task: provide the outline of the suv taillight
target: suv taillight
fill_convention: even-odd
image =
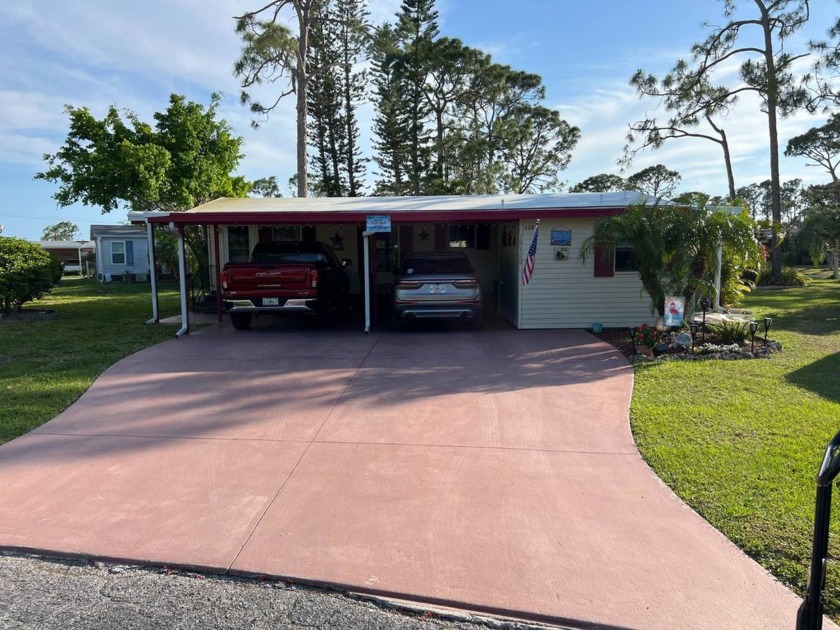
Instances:
[[[312,289],[317,288],[318,284],[319,277],[319,273],[317,269],[312,269],[310,273],[310,285]]]
[[[221,276],[221,281],[223,291],[228,289],[229,281],[229,271],[227,270],[223,270]]]
[[[478,284],[477,280],[471,279],[469,280],[457,280],[453,282],[453,285],[459,288],[475,288]]]
[[[422,282],[416,281],[400,280],[397,284],[397,289],[413,290],[418,289],[422,286]]]

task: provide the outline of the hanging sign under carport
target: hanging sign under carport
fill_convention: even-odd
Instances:
[[[380,233],[384,232],[389,233],[391,232],[391,219],[390,215],[366,215],[366,232],[373,233]]]

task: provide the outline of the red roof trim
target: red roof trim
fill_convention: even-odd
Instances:
[[[168,223],[210,225],[255,224],[259,225],[284,224],[364,223],[370,212],[204,212],[173,213],[166,217],[149,217],[151,223]],[[567,218],[593,218],[618,214],[622,208],[607,208],[530,209],[522,210],[419,211],[399,212],[390,215],[392,223],[445,222],[459,221],[476,222],[507,221],[522,219]]]

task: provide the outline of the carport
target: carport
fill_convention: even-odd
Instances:
[[[467,249],[484,287],[495,292],[500,315],[518,328],[564,328],[587,327],[597,320],[607,325],[635,325],[650,318],[649,301],[641,295],[637,274],[615,267],[615,256],[604,265],[599,252],[585,264],[577,259],[580,244],[591,232],[597,218],[617,214],[633,203],[655,201],[636,192],[614,193],[409,197],[307,198],[220,198],[183,213],[167,212],[129,213],[130,221],[147,225],[151,266],[155,265],[153,227],[167,227],[178,235],[182,324],[178,337],[189,332],[184,239],[185,226],[203,226],[210,245],[211,283],[218,289],[223,265],[241,255],[242,244],[233,240],[243,237],[246,257],[254,240],[264,241],[289,233],[302,240],[329,240],[354,252],[359,292],[365,306],[365,331],[376,321],[376,298],[381,288],[388,288],[382,272],[388,261],[415,251],[441,251],[454,248]],[[532,285],[524,288],[520,275],[535,227],[542,221],[537,256],[537,270]],[[158,322],[156,284],[153,278],[153,323]],[[222,321],[222,299],[217,289],[216,316]],[[567,299],[572,290],[578,298],[572,302]],[[560,233],[569,241],[557,240]]]

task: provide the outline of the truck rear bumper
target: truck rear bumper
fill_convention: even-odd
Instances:
[[[317,300],[313,299],[299,298],[286,299],[285,303],[275,306],[266,306],[261,304],[257,304],[253,301],[248,299],[228,300],[223,301],[224,306],[230,313],[267,314],[305,313],[314,314],[317,312]]]

